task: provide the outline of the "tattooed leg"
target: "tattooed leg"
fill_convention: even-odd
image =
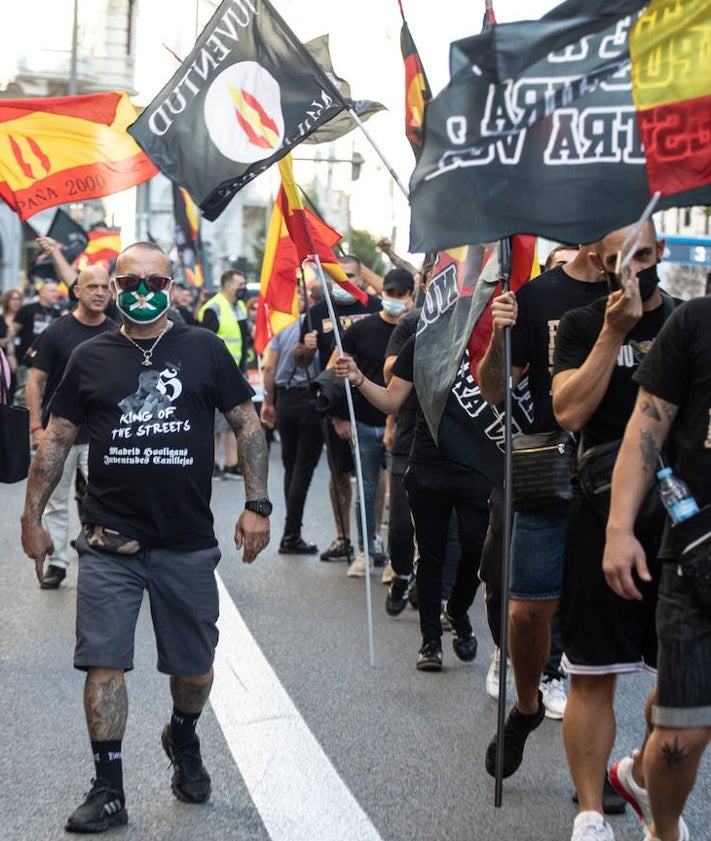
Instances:
[[[654,820],[649,834],[664,840],[677,838],[679,819],[688,796],[693,788],[703,750],[711,737],[711,728],[694,728],[675,730],[656,726],[648,739],[644,759],[645,780]]]
[[[90,739],[94,741],[103,741],[122,740],[125,732],[128,709],[128,700],[123,669],[93,668],[88,670],[84,690],[84,708]]]
[[[208,700],[213,681],[213,669],[201,676],[171,676],[170,681],[171,694],[175,707],[183,712],[196,714],[201,712]]]

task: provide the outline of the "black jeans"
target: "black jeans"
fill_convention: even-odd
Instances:
[[[404,478],[408,464],[408,455],[397,454],[392,456],[390,475],[388,539],[388,550],[391,563],[396,574],[401,576],[410,575],[413,570],[414,548],[414,528],[411,517],[407,494],[404,484]]]
[[[284,493],[286,505],[286,518],[284,528],[284,535],[300,535],[306,496],[323,448],[323,439],[320,420],[315,407],[315,399],[308,388],[293,388],[277,387],[276,394],[277,426],[281,442],[284,473]]]
[[[420,623],[423,641],[439,640],[442,634],[440,619],[442,591],[442,573],[447,551],[449,521],[453,510],[457,517],[461,557],[449,600],[449,608],[452,615],[457,616],[467,612],[473,602],[479,583],[478,570],[489,519],[489,497],[492,486],[490,481],[480,473],[453,462],[444,461],[436,464],[411,462],[404,480],[414,521],[419,553],[417,568],[417,590],[419,603]]]

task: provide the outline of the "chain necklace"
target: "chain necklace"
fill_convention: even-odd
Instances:
[[[121,327],[120,332],[128,341],[142,353],[143,357],[142,366],[149,367],[152,365],[152,355],[156,347],[166,332],[172,327],[172,323],[168,321],[163,329],[159,334],[149,349],[144,349],[125,332],[125,326]]]

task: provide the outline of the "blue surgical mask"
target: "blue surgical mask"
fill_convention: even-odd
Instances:
[[[382,308],[388,315],[396,317],[401,315],[407,309],[408,303],[408,299],[399,299],[386,296],[382,298]]]
[[[331,294],[333,299],[337,302],[343,304],[349,304],[355,302],[356,298],[351,294],[345,290],[338,284],[334,282],[331,287]]]

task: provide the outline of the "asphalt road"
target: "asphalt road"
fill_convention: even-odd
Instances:
[[[496,705],[487,698],[483,686],[493,650],[479,593],[471,612],[480,646],[474,663],[460,663],[445,640],[445,670],[438,674],[418,673],[414,667],[419,640],[417,613],[409,608],[396,620],[384,614],[385,586],[372,577],[375,666],[369,665],[365,581],[346,577],[345,565],[277,554],[283,514],[278,442],[272,449],[270,487],[275,504],[272,544],[251,568],[243,565],[232,544],[233,523],[244,502],[242,481],[214,482],[213,507],[223,557],[218,570],[224,586],[221,637],[214,695],[199,724],[205,763],[213,778],[213,797],[205,806],[188,806],[173,799],[169,784],[171,772],[158,738],[171,710],[166,678],[155,671],[155,650],[146,603],[143,607],[136,639],[136,669],[127,676],[130,704],[124,763],[129,825],[106,833],[106,838],[232,841],[345,841],[479,841],[485,839],[567,841],[576,812],[561,737],[561,723],[547,720],[529,739],[523,765],[504,785],[502,807],[494,807],[494,784],[484,769],[484,750],[496,727]],[[0,539],[2,583],[0,714],[0,841],[50,841],[65,837],[63,822],[89,789],[93,769],[82,709],[83,676],[72,668],[76,565],[58,592],[41,591],[19,544],[19,515],[25,490],[23,484],[0,487]],[[641,711],[652,679],[642,676],[621,678],[616,703],[618,730],[615,758],[636,746],[643,733]],[[324,548],[334,535],[323,458],[308,499],[304,536]],[[707,758],[685,813],[694,839],[709,838],[711,788]],[[618,841],[642,840],[643,832],[630,809],[623,816],[610,818]]]

